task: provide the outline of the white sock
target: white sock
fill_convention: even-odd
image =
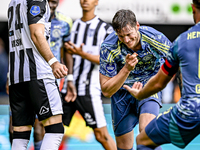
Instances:
[[[41,149],[39,150],[58,150],[59,147],[62,140],[64,134],[58,133],[45,133],[41,147]]]
[[[29,140],[25,139],[13,139],[12,145],[12,149],[10,150],[27,150],[27,145],[28,147]]]

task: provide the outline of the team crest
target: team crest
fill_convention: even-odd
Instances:
[[[152,60],[150,59],[154,56],[152,55],[147,55],[143,57],[144,62],[145,61],[147,61]]]
[[[52,32],[52,36],[56,38],[60,37],[61,33],[62,32],[58,29],[54,29]]]
[[[95,36],[94,35],[95,30],[93,29],[89,29],[88,32],[88,36],[93,37],[91,36]]]
[[[116,65],[111,63],[108,63],[106,66],[106,70],[111,73],[112,72],[116,69]]]
[[[41,11],[39,6],[35,6],[35,5],[31,7],[30,12],[31,15],[36,16],[39,14],[40,14]]]

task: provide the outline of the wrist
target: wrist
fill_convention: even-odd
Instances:
[[[83,51],[82,50],[82,54],[81,52],[80,55],[83,59],[87,59],[86,58],[87,53]]]
[[[73,74],[68,74],[67,77],[67,81],[73,81]]]
[[[48,63],[50,66],[54,63],[58,61],[56,58],[57,57],[55,57],[51,58],[48,62]]]

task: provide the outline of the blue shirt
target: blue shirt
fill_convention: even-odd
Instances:
[[[158,31],[153,28],[146,26],[141,26],[139,29],[140,37],[141,37],[140,41],[141,43],[142,49],[136,52],[138,54],[137,59],[138,57],[138,63],[135,67],[130,73],[124,84],[129,85],[131,88],[133,84],[135,82],[141,82],[144,84],[153,76],[157,73],[160,67],[164,62],[165,56],[166,58],[166,54],[169,50],[171,45],[171,43],[167,37],[162,33]],[[134,52],[134,51],[130,49],[124,44],[120,42],[116,32],[111,33],[102,44],[100,54],[100,73],[106,76],[111,77],[112,77],[118,74],[118,72],[122,69],[125,64],[125,59],[127,54],[131,54],[131,56]],[[125,89],[122,86],[121,89]],[[140,102],[145,102],[145,100]]]
[[[139,34],[140,32],[141,37],[140,41],[142,46],[142,49],[136,52],[138,54],[137,59],[138,57],[138,63],[136,66],[130,73],[124,84],[131,86],[132,86],[134,82],[139,81],[145,84],[149,79],[150,78],[157,73],[160,67],[164,62],[164,58],[169,49],[171,45],[171,43],[165,35],[158,31],[150,27],[145,26],[141,26],[139,29]],[[126,47],[126,45],[119,41],[118,37],[115,31],[114,33],[110,34],[102,44],[100,54],[100,73],[106,76],[111,77],[112,77],[118,74],[118,72],[122,69],[125,64],[125,58],[127,54],[131,54],[131,56],[134,52],[134,51]]]
[[[60,61],[60,50],[63,45],[64,42],[70,41],[70,33],[72,25],[72,19],[66,16],[59,12],[55,12],[55,19],[54,17],[51,21],[51,37],[51,42],[50,44],[51,50],[56,58]]]
[[[175,112],[180,115],[183,119],[191,118],[200,120],[200,21],[199,23],[190,28],[189,30],[181,34],[174,42],[172,47],[169,52],[167,59],[171,66],[175,67],[179,66],[182,74],[182,96],[176,106],[178,111],[179,112]]]

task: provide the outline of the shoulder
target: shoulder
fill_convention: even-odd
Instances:
[[[107,46],[113,46],[117,45],[118,41],[118,37],[116,32],[114,30],[112,33],[108,35],[102,44],[102,45],[106,47]]]
[[[159,34],[161,36],[166,36],[164,34],[157,30],[151,27],[147,26],[140,26],[139,31],[140,33],[145,35],[151,38],[158,38]]]
[[[150,40],[152,42],[157,42],[155,41],[162,43],[166,45],[170,45],[169,46],[171,45],[171,41],[161,32],[151,27],[147,26],[142,26],[139,28],[139,32],[141,33],[143,40],[149,41],[148,42],[149,44]]]
[[[185,40],[183,39],[187,40],[191,39],[200,38],[200,30],[199,32],[200,27],[200,23],[197,24],[191,27],[186,31],[182,33],[178,36],[179,38],[179,40]]]
[[[56,11],[55,14],[57,19],[61,21],[63,21],[69,24],[72,24],[73,23],[72,19],[68,16],[67,16],[64,14],[58,11]]]
[[[107,32],[110,34],[111,33],[114,31],[112,25],[111,24],[104,21],[102,19],[98,18],[98,20],[102,23],[105,30]]]

